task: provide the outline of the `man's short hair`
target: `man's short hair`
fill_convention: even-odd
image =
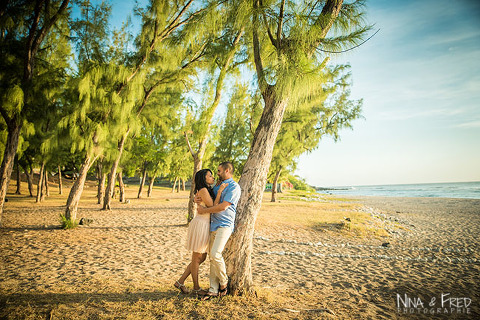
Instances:
[[[223,162],[218,165],[220,166],[225,170],[227,170],[228,169],[232,175],[234,172],[234,167],[232,163],[227,161],[228,162]]]

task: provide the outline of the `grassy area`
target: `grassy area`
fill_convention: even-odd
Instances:
[[[312,229],[323,232],[334,232],[343,234],[348,236],[365,237],[383,237],[389,235],[382,226],[380,222],[376,220],[368,213],[360,211],[361,205],[353,199],[337,198],[335,196],[323,195],[313,192],[297,190],[289,190],[280,195],[277,202],[270,202],[270,196],[266,193],[264,197],[264,201],[257,222],[259,226],[274,225],[293,226]]]

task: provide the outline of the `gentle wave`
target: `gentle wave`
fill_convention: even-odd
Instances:
[[[323,193],[341,195],[352,195],[375,196],[409,197],[434,197],[457,198],[480,199],[480,181],[475,182],[441,183],[415,184],[389,185],[359,186],[351,186],[327,188],[321,188],[316,192]]]

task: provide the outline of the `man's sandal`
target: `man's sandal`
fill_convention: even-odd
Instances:
[[[221,289],[219,288],[218,296],[221,297],[223,297],[227,295],[228,291],[228,285],[227,287],[226,285],[224,289]]]
[[[218,297],[218,294],[217,293],[209,292],[208,293],[200,298],[201,301],[204,301],[209,300],[213,298]]]
[[[178,282],[180,281],[176,281],[174,285],[175,287],[181,291],[181,293],[186,294],[190,293],[189,292],[185,285],[180,283]]]

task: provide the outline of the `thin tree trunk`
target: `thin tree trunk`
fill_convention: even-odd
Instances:
[[[173,184],[171,193],[174,193],[176,185],[178,178],[179,177],[176,177]]]
[[[153,188],[155,177],[150,177],[149,180],[149,186],[147,194],[147,197],[151,197],[152,195]]]
[[[102,204],[103,198],[104,200],[105,190],[105,185],[106,175],[103,171],[103,160],[99,160],[97,163],[97,177],[98,181],[97,190],[97,204]]]
[[[232,235],[230,244],[224,255],[227,261],[227,272],[231,280],[230,285],[231,292],[235,294],[249,293],[253,293],[253,286],[251,264],[251,257],[253,249],[253,242],[254,228],[257,216],[261,206],[262,198],[272,157],[274,144],[280,128],[286,106],[286,101],[275,101],[274,95],[272,90],[265,95],[265,107],[258,126],[255,132],[251,149],[243,170],[239,183],[242,193],[237,207],[236,222],[236,232]]]
[[[144,165],[144,166],[141,179],[138,193],[137,198],[141,199],[142,195],[144,184],[146,180],[147,173],[146,169],[146,165]]]
[[[277,186],[280,174],[281,174],[282,168],[279,168],[277,172],[274,179],[272,187],[272,195],[271,202],[276,202],[276,196],[278,189],[277,191]]]
[[[15,194],[21,195],[21,174],[20,167],[18,159],[18,156],[16,156],[16,167],[17,181],[16,190]]]
[[[122,137],[117,146],[118,150],[118,153],[116,158],[112,166],[110,171],[110,175],[111,179],[109,178],[107,187],[105,191],[105,195],[103,207],[103,210],[110,210],[111,208],[111,197],[107,195],[114,193],[116,174],[121,158],[123,151],[125,142],[128,136],[130,129],[127,130],[127,131]]]
[[[13,121],[11,121],[10,125],[7,125],[7,130],[8,130],[3,159],[0,168],[0,226],[2,226],[3,208],[11,176],[13,170],[14,158],[17,150],[20,132],[21,128],[21,124],[17,124]]]
[[[194,218],[196,211],[197,206],[195,202],[194,201],[195,191],[194,193],[195,187],[195,176],[198,171],[201,170],[202,164],[202,159],[197,158],[199,157],[194,157],[194,165],[190,191],[188,206],[188,210],[187,223],[188,223]]]
[[[65,214],[65,218],[70,221],[76,221],[78,206],[84,187],[88,171],[96,159],[96,157],[92,156],[86,156],[84,160],[80,169],[78,178],[75,181],[70,191],[69,196],[67,200]]]
[[[30,172],[29,172],[27,167],[25,167],[24,170],[25,174],[27,178],[28,189],[29,191],[30,197],[33,197],[33,183],[32,179],[33,175],[33,170],[34,169],[30,168]]]
[[[120,191],[119,198],[119,202],[124,203],[125,201],[125,185],[123,181],[122,172],[123,171],[119,171],[117,175],[118,176],[119,188],[119,193]]]
[[[182,178],[178,178],[177,191],[178,194],[180,191],[180,179]]]
[[[37,190],[36,201],[37,203],[42,201],[42,195],[43,191],[44,181],[43,182],[44,176],[45,164],[42,162],[39,175],[39,180],[37,186]]]
[[[182,179],[182,191],[186,191],[185,183],[185,179],[182,178],[181,181]]]
[[[59,194],[62,195],[63,193],[63,188],[62,177],[62,173],[60,165],[58,167],[58,171],[59,187]]]
[[[45,188],[45,194],[46,196],[50,196],[49,191],[48,176],[48,172],[46,169],[44,172],[45,178],[44,176]]]

